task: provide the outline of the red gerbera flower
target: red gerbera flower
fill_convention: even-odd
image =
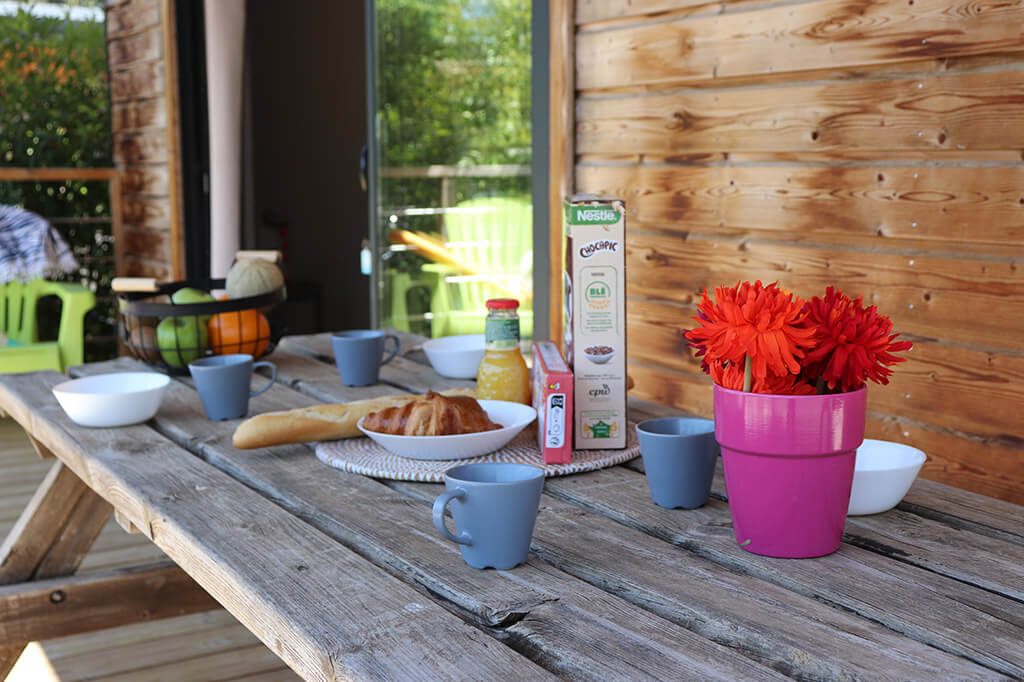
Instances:
[[[754,393],[782,395],[808,395],[816,393],[816,389],[808,383],[798,380],[797,376],[791,374],[777,375],[770,374],[764,378],[754,379],[751,390]],[[715,383],[725,388],[739,391],[743,390],[744,380],[744,369],[742,365],[718,362],[710,362],[708,366],[708,372]]]
[[[742,368],[747,357],[751,359],[754,379],[766,379],[769,375],[780,376],[800,373],[801,365],[798,359],[804,356],[803,350],[814,345],[815,329],[802,324],[806,314],[803,301],[777,286],[777,282],[766,286],[759,281],[752,284],[743,281],[732,288],[716,288],[714,301],[709,297],[706,288],[702,293],[702,302],[698,305],[700,316],[692,318],[700,324],[686,333],[686,338],[705,352],[709,365],[719,362]]]
[[[910,350],[912,343],[908,341],[896,341],[898,334],[892,334],[893,325],[889,318],[878,313],[875,305],[864,309],[862,297],[853,299],[829,286],[824,298],[813,297],[805,306],[806,325],[816,330],[816,348],[808,353],[804,361],[805,369],[804,376],[821,377],[830,389],[846,392],[859,389],[867,379],[886,385],[892,372],[888,366],[906,360],[891,353]]]

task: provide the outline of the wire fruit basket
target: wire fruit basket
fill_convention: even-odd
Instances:
[[[172,302],[171,297],[185,288],[206,292],[225,288],[225,279],[163,283],[147,278],[118,278],[111,284],[118,296],[120,316],[119,335],[124,345],[135,358],[156,369],[169,374],[187,374],[189,362],[205,356],[245,353],[258,358],[271,353],[285,331],[284,307],[280,305],[286,298],[284,286],[260,295],[202,302]]]

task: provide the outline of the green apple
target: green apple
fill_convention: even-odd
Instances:
[[[215,302],[216,300],[209,292],[195,288],[189,287],[185,287],[174,292],[171,297],[172,303],[177,305],[198,303]],[[205,327],[213,315],[203,315],[198,318],[202,325]]]
[[[164,318],[157,326],[156,331],[158,348],[163,359],[169,366],[181,368],[202,355],[208,345],[208,333],[205,321],[201,321],[198,316],[185,315],[185,316]]]
[[[172,303],[177,304],[211,302],[216,300],[209,292],[195,288],[190,287],[186,287],[176,290],[171,297]]]

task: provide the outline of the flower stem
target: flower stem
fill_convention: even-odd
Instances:
[[[819,376],[816,384],[817,394],[820,395],[824,394],[826,391],[826,385],[823,376]]]
[[[752,388],[752,362],[751,357],[748,355],[745,356],[744,377],[744,381],[743,392],[750,392]]]

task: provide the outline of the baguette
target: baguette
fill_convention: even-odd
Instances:
[[[367,399],[340,404],[323,404],[283,411],[265,413],[249,418],[238,425],[233,436],[233,447],[240,449],[251,449],[285,444],[332,440],[362,436],[356,424],[362,417],[389,407],[400,407],[416,399],[424,399],[423,395],[408,394]],[[444,395],[474,395],[472,389],[455,389],[443,392]]]

